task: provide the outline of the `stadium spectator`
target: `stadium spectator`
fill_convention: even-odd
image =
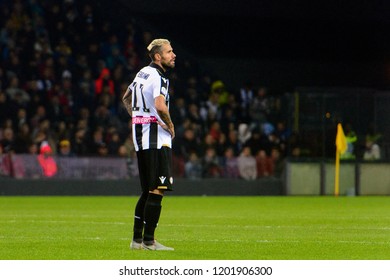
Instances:
[[[72,54],[72,49],[70,45],[68,43],[66,38],[65,37],[61,37],[59,40],[58,44],[55,46],[54,51],[54,55],[59,58],[66,58],[71,56]]]
[[[27,122],[25,122],[18,125],[18,129],[17,134],[15,138],[14,145],[15,153],[22,154],[27,154],[28,152],[28,148],[32,143],[32,137],[30,127]]]
[[[269,121],[269,114],[271,113],[272,109],[272,100],[269,98],[268,93],[268,89],[264,87],[259,87],[261,88],[258,88],[252,103],[249,110],[249,113],[252,121],[251,126],[260,127],[264,123],[268,121]]]
[[[229,100],[229,96],[230,94],[227,90],[225,85],[221,80],[217,80],[211,83],[211,94],[214,95],[214,94],[218,96],[218,100],[219,106],[223,107],[223,106],[227,104]]]
[[[59,142],[58,153],[58,155],[61,157],[74,157],[75,155],[72,151],[71,144],[69,140],[68,139],[64,139]]]
[[[117,46],[112,48],[111,47],[111,51],[106,57],[105,55],[105,60],[107,67],[108,68],[112,70],[116,69],[118,66],[125,67],[127,66],[127,62],[126,58],[122,53],[119,47]]]
[[[202,165],[203,169],[202,176],[204,178],[220,178],[222,175],[222,170],[219,157],[217,156],[215,148],[210,146],[211,147],[206,148],[205,153],[202,159]]]
[[[38,155],[39,151],[39,147],[36,143],[32,142],[28,147],[28,151],[27,154],[30,155]]]
[[[195,152],[191,152],[189,155],[189,159],[188,160],[185,164],[185,177],[190,179],[193,180],[201,179],[202,177],[202,165],[200,160],[198,156]]]
[[[5,151],[14,150],[15,140],[15,134],[11,124],[8,126],[7,126],[3,129],[1,134],[0,137],[0,143]]]
[[[240,177],[246,180],[255,180],[257,177],[257,166],[255,157],[251,154],[251,150],[249,146],[244,146],[241,153],[238,157],[238,167],[240,175]]]
[[[291,134],[291,130],[286,126],[286,122],[284,120],[280,120],[276,122],[275,129],[273,132],[278,139],[280,139],[280,142],[284,144],[285,145],[287,145],[288,142],[292,133]]]
[[[73,139],[71,139],[71,145],[73,148],[74,153],[78,156],[85,156],[89,154],[88,141],[88,133],[86,128],[82,127],[80,128],[76,128],[76,130],[73,136]]]
[[[95,93],[97,96],[103,93],[104,92],[108,93],[110,96],[114,96],[115,93],[114,82],[111,77],[111,73],[109,69],[107,68],[103,68],[100,73],[100,75],[95,81]]]
[[[47,117],[51,120],[53,127],[57,127],[61,121],[63,121],[72,115],[70,111],[70,108],[66,105],[68,104],[61,104],[60,97],[56,95],[49,100],[50,104],[48,107],[47,113]]]
[[[56,152],[56,140],[53,135],[54,135],[51,126],[50,120],[46,118],[40,121],[38,126],[32,131],[32,135],[33,139],[36,143],[40,144],[44,141],[47,141],[53,150],[54,155]]]
[[[214,141],[219,142],[219,140],[222,134],[220,122],[218,121],[213,121],[210,125],[208,133],[208,135],[209,133],[214,140]]]
[[[15,131],[17,131],[21,125],[25,124],[26,122],[28,125],[28,118],[26,109],[22,107],[21,107],[17,109],[16,115],[13,119],[13,127]]]
[[[201,115],[200,116],[200,111],[198,105],[195,103],[190,103],[188,107],[188,119],[195,125],[199,127],[202,127],[204,123],[204,121]]]
[[[109,155],[109,151],[106,143],[104,142],[102,142],[97,145],[97,150],[96,155],[100,157],[105,157]]]
[[[234,153],[234,149],[231,147],[229,147],[225,150],[221,165],[223,170],[222,173],[224,178],[229,178],[236,179],[240,178],[240,174],[238,166],[238,160]]]
[[[294,146],[293,148],[292,146],[291,153],[291,157],[294,158],[300,158],[301,156],[301,148],[298,146]]]
[[[246,144],[250,139],[252,137],[252,133],[248,124],[244,123],[240,123],[238,127],[238,139],[240,144],[240,148],[241,148],[246,145]]]
[[[238,138],[238,131],[233,128],[229,130],[227,137],[227,146],[231,147],[233,151],[234,155],[234,156],[238,156],[241,150],[241,144]]]
[[[174,106],[173,105],[171,109],[172,113],[172,120],[173,122],[178,124],[182,124],[187,117],[187,110],[185,102],[185,99],[181,97],[179,97],[175,99]]]
[[[178,157],[180,157],[184,159],[184,160],[188,160],[191,153],[196,153],[200,157],[201,153],[200,141],[196,135],[196,134],[193,128],[189,127],[185,129],[183,136],[177,139],[176,144],[174,150],[174,154]]]
[[[368,161],[379,160],[381,159],[381,153],[380,146],[375,142],[370,139],[367,139],[365,145],[366,143],[366,148],[363,155],[363,159]]]
[[[203,122],[204,120],[208,126],[209,124],[209,120],[216,120],[220,119],[221,109],[219,102],[219,96],[217,92],[211,92],[208,99],[202,106],[200,109],[200,114],[203,120]]]
[[[257,128],[256,128],[251,131],[251,135],[249,139],[245,142],[245,145],[250,147],[251,151],[254,154],[252,155],[257,155],[259,151],[263,149],[267,149],[268,140],[265,136],[265,135],[261,133],[261,131]]]
[[[223,157],[226,150],[229,146],[229,143],[228,145],[226,134],[222,133],[221,133],[219,138],[218,141],[217,143],[216,141],[216,150],[217,156],[222,157]]]
[[[9,99],[16,103],[17,105],[25,108],[30,100],[30,97],[28,93],[23,89],[20,87],[19,82],[19,78],[16,76],[14,76],[10,78],[9,85],[4,92],[8,95]]]
[[[30,114],[30,124],[33,131],[34,134],[35,132],[35,130],[38,129],[39,124],[44,120],[47,118],[47,111],[45,106],[43,105],[38,105],[38,106],[33,113],[34,114]]]
[[[118,155],[119,149],[121,147],[122,143],[119,133],[114,129],[114,131],[110,133],[108,134],[110,134],[106,142],[107,142],[108,155],[109,155],[113,156]]]
[[[104,126],[97,126],[93,132],[92,137],[90,140],[89,149],[89,154],[92,155],[97,155],[99,152],[99,148],[106,148],[106,144],[104,140],[104,134],[105,130]]]
[[[257,173],[257,178],[267,177],[271,175],[273,170],[272,171],[272,167],[271,158],[269,157],[264,149],[260,149],[256,154],[256,159]]]
[[[281,178],[283,174],[285,165],[285,160],[281,155],[280,151],[278,147],[272,147],[270,155],[271,163],[271,170],[270,174],[275,177],[277,178]]]
[[[61,121],[54,127],[53,131],[54,130],[52,135],[55,142],[58,143],[62,140],[65,139],[70,139],[72,134],[72,132],[70,128],[68,127],[66,122],[65,121]]]
[[[114,121],[114,117],[108,107],[102,104],[95,109],[94,114],[92,120],[93,123],[91,124],[95,127],[99,127],[106,128],[111,125],[112,125]],[[102,101],[104,99],[103,97]]]
[[[264,141],[267,154],[270,154],[270,149],[271,151],[272,147],[278,147],[282,157],[283,157],[287,156],[287,152],[286,147],[284,144],[285,143],[281,143],[279,138],[273,133],[269,133],[271,134],[266,135],[266,140]]]
[[[217,143],[214,138],[213,138],[211,134],[207,133],[204,137],[201,143],[201,155],[205,155],[207,150],[210,148],[212,148],[216,153],[216,149]]]
[[[9,145],[5,147],[0,143],[0,175],[18,179],[26,177],[25,176],[25,169],[23,161],[17,154],[16,156],[14,149],[12,145]]]
[[[348,123],[344,126],[344,132],[347,144],[347,151],[344,153],[340,155],[340,159],[343,160],[348,160],[355,159],[356,155],[355,154],[355,146],[358,140],[356,132],[352,129],[352,125]]]
[[[229,131],[236,128],[236,123],[241,122],[240,113],[238,109],[235,105],[235,101],[233,100],[232,99],[230,103],[229,101],[229,105],[224,107],[222,114],[221,120],[220,121],[221,131],[227,135],[228,135]],[[234,98],[234,96],[230,94],[230,99]]]
[[[40,149],[40,153],[37,157],[39,163],[42,169],[42,173],[44,177],[53,177],[57,174],[58,168],[57,169],[57,164],[52,155],[53,152],[48,142],[45,141],[41,143]]]
[[[91,111],[94,105],[94,92],[95,90],[94,85],[94,81],[92,77],[92,73],[91,69],[85,67],[88,67],[80,65],[86,63],[85,61],[83,62],[79,60],[80,66],[80,72],[81,72],[78,78],[77,85],[79,92],[75,98],[76,106],[78,108],[87,108]],[[86,56],[82,56],[82,60],[86,59]]]

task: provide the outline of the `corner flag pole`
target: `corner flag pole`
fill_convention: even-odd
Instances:
[[[335,196],[339,196],[339,182],[340,164],[340,153],[338,149],[336,149],[336,154],[335,171],[335,181],[334,194]]]
[[[347,144],[346,137],[345,137],[341,123],[338,123],[337,128],[337,132],[335,144],[336,144],[336,152],[335,173],[335,181],[334,192],[335,196],[339,196],[339,184],[340,164],[340,155],[345,153],[347,149]]]

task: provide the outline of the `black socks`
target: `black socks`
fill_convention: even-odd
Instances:
[[[160,216],[162,206],[161,205],[162,200],[163,196],[151,193],[149,193],[148,199],[147,199],[145,207],[144,218],[145,223],[144,228],[144,236],[143,240],[146,241],[153,241],[154,239],[154,233],[158,223]]]
[[[142,193],[142,194],[138,201],[135,209],[134,228],[134,233],[133,240],[140,243],[143,239],[146,243],[150,242],[154,240],[154,233],[158,223],[160,216],[162,206],[161,205],[163,196],[161,195],[150,193]],[[144,233],[142,237],[142,232]]]
[[[142,241],[143,234],[144,220],[144,214],[145,206],[149,193],[147,192],[143,192],[139,198],[135,208],[134,222],[134,226],[133,231],[134,232],[133,236],[133,240],[139,243],[143,242]]]

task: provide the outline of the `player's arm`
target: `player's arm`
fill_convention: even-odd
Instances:
[[[132,116],[132,106],[131,102],[132,92],[130,88],[131,87],[128,87],[122,98],[122,101],[124,105],[130,116]]]
[[[174,126],[169,113],[169,110],[166,104],[165,97],[161,95],[155,98],[155,106],[158,113],[160,117],[163,121],[165,123],[159,123],[162,127],[170,133],[172,138],[172,140],[175,136]]]

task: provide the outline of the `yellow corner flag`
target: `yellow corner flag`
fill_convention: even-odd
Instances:
[[[339,123],[337,126],[337,131],[335,145],[336,143],[336,152],[335,173],[335,196],[339,196],[339,184],[340,164],[340,155],[345,153],[347,150],[347,143],[345,135],[341,124]]]
[[[339,123],[337,126],[336,144],[336,148],[338,152],[338,153],[343,154],[347,151],[347,141],[341,124]]]

